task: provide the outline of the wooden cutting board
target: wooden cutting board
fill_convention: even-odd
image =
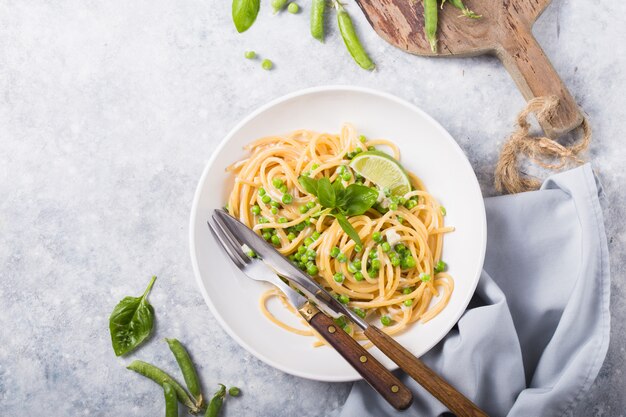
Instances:
[[[550,2],[550,0],[465,0],[465,4],[476,13],[483,15],[482,19],[470,19],[460,16],[460,10],[447,3],[439,12],[438,53],[432,52],[424,34],[423,0],[356,0],[377,33],[391,44],[410,53],[425,56],[456,56],[463,57],[484,54],[493,54],[500,58],[506,68],[527,100],[541,96],[554,95],[559,98],[559,106],[553,118],[542,127],[548,136],[557,137],[579,126],[582,122],[582,115],[576,103],[531,32],[532,25]]]

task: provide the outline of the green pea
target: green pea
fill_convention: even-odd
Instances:
[[[250,251],[246,251],[246,255],[251,258],[255,258],[256,257],[256,253],[252,250],[248,250]]]
[[[270,204],[273,208],[274,207],[278,208],[280,205],[281,204],[276,201],[271,201]]]
[[[354,150],[355,154],[361,153],[363,152],[362,148],[358,147]]]
[[[309,202],[307,202],[306,206],[308,206],[306,207],[310,209],[314,207],[315,207],[316,203],[315,205],[315,202],[311,201]]]
[[[305,254],[307,253],[303,254],[302,254],[300,258],[301,262],[306,263],[308,263],[310,260],[308,256],[308,255]]]
[[[410,255],[402,259],[401,264],[402,268],[405,269],[409,269],[415,267],[416,263],[415,258],[414,260],[413,256]]]
[[[350,302],[350,298],[346,295],[344,294],[340,294],[342,295],[339,295],[338,301],[343,304],[348,304]]]
[[[258,194],[260,196],[264,196],[266,193],[265,189],[261,187],[260,189],[259,187]]]
[[[382,325],[387,326],[391,325],[392,320],[391,319],[389,316],[383,315],[385,316],[381,316],[380,320]]]
[[[391,262],[392,266],[396,267],[400,265],[401,261],[399,257],[397,256],[393,256],[389,259],[391,259]]]
[[[281,187],[284,183],[282,179],[278,178],[274,178],[272,181],[273,186],[276,188],[277,188]]]
[[[369,256],[368,254],[369,259],[375,259],[379,256],[378,255],[376,250],[372,250],[371,252],[370,250]]]
[[[251,209],[252,213],[256,215],[259,215],[261,212],[260,206],[256,205],[253,205]]]
[[[315,258],[317,254],[315,250],[309,249],[306,251],[306,255],[311,259],[315,259]]]
[[[342,174],[342,177],[343,181],[349,181],[352,177],[351,173],[349,172],[345,172],[347,173]]]
[[[427,282],[430,281],[431,277],[430,274],[422,273],[420,273],[419,277],[423,282]]]
[[[269,232],[263,232],[262,236],[264,239],[264,240],[268,241],[272,238],[272,234]]]
[[[268,59],[264,59],[261,65],[263,69],[268,71],[272,69],[273,67],[273,63],[272,61]]]
[[[355,252],[359,253],[360,252],[362,251],[362,246],[358,244],[356,244],[354,248]]]
[[[446,216],[447,212],[445,207],[444,206],[440,206],[440,210],[443,216]]]
[[[294,2],[290,2],[287,8],[287,9],[289,13],[296,14],[298,13],[300,9],[298,5]]]
[[[287,3],[288,0],[272,0],[271,4],[273,9],[274,14],[275,14],[279,11],[284,8]]]
[[[413,302],[413,299],[408,299],[404,301],[404,305],[408,307],[412,306]]]
[[[244,55],[246,59],[253,59],[257,56],[256,55],[255,51],[246,51]]]
[[[371,261],[371,266],[373,270],[379,270],[381,268],[381,264],[380,260],[376,259],[375,259]]]
[[[406,287],[402,289],[402,294],[407,295],[412,293],[413,292],[413,288],[411,287]]]
[[[307,273],[310,275],[317,275],[318,273],[318,269],[316,265],[311,265],[307,266]]]
[[[377,278],[378,274],[378,271],[371,268],[369,269],[367,269],[367,273],[370,278]]]
[[[360,67],[367,70],[374,70],[375,65],[367,54],[358,37],[354,28],[352,20],[341,4],[337,1],[334,2],[337,12],[337,22],[344,42],[350,54]]]
[[[395,251],[399,253],[402,253],[406,251],[407,250],[406,246],[400,243],[395,246]]]
[[[336,282],[341,283],[344,281],[344,276],[343,274],[338,272],[339,273],[335,273],[333,277]]]
[[[363,273],[359,271],[354,274],[355,281],[362,281],[364,278]]]
[[[316,163],[314,163],[311,168],[314,169],[320,168],[319,167],[320,165]]]
[[[336,246],[331,249],[330,254],[331,257],[336,258],[340,253],[340,249]]]
[[[305,214],[309,210],[306,205],[303,205],[299,207],[299,211],[301,214]]]
[[[228,392],[230,396],[235,397],[239,396],[241,392],[239,388],[234,386],[230,388],[229,388]]]
[[[291,232],[289,234],[288,232],[287,238],[290,240],[288,241],[293,241],[296,237],[295,233]]]
[[[354,265],[353,263],[349,263],[347,267],[348,271],[353,274],[357,272],[358,270]]]
[[[354,267],[357,269],[361,269],[362,267],[362,262],[359,260],[355,260],[353,263]]]
[[[359,140],[361,143],[365,143],[367,139],[366,136],[362,135],[359,136]]]
[[[380,245],[384,253],[389,252],[391,249],[391,247],[389,243],[388,242],[384,242]]]
[[[376,147],[374,146],[368,146],[368,151],[372,151],[376,150]]]
[[[359,317],[364,318],[365,318],[366,314],[365,310],[364,310],[360,308],[354,308],[353,310]]]
[[[312,237],[313,240],[317,240],[321,236],[319,232],[315,231],[314,231],[311,237]]]
[[[310,238],[310,237],[306,237],[304,241],[304,245],[308,247],[309,246],[313,243],[313,239]]]
[[[278,208],[274,207],[271,207],[270,212],[273,214],[277,214],[278,212]]]
[[[405,205],[407,209],[411,210],[412,209],[417,205],[417,202],[415,200],[411,199],[407,201]]]
[[[282,224],[288,222],[288,219],[284,217],[281,217],[277,220],[279,221],[277,222]]]
[[[281,243],[280,239],[277,235],[273,235],[271,238],[271,242],[275,245],[277,246]]]
[[[271,202],[271,197],[267,194],[262,197],[262,202],[266,204]]]
[[[282,202],[285,204],[290,204],[293,200],[293,198],[291,194],[285,193],[282,197]]]
[[[376,242],[378,243],[379,242],[382,240],[382,237],[380,232],[374,232],[372,236],[372,239]]]
[[[260,224],[268,223],[270,221],[267,218],[263,217],[259,217],[257,221]]]
[[[437,263],[435,266],[434,271],[437,273],[445,271],[447,268],[447,264],[443,261],[441,260],[437,262]]]
[[[341,263],[343,263],[347,261],[347,258],[345,254],[341,253],[337,256],[337,260]]]
[[[389,209],[392,211],[396,211],[398,208],[398,204],[396,203],[393,203],[389,204]]]
[[[397,221],[401,224],[405,223],[404,222],[404,218],[403,217],[398,215],[399,216],[396,216]]]
[[[307,249],[306,247],[302,245],[303,246],[298,247],[297,253],[301,255],[306,253]]]
[[[303,222],[298,224],[295,227],[296,231],[300,232],[305,229],[305,225]]]

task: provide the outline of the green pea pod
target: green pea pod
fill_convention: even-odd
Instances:
[[[255,21],[260,9],[260,0],[232,0],[232,16],[233,22],[238,32],[240,33],[245,31],[251,27]]]
[[[271,5],[273,9],[274,14],[278,13],[281,10],[285,7],[288,1],[289,0],[272,0],[271,3]]]
[[[462,0],[450,0],[450,3],[454,6],[462,11],[463,15],[469,18],[477,19],[482,17],[482,15],[479,15],[474,12],[465,6]]]
[[[366,52],[359,39],[355,31],[352,20],[341,4],[335,0],[335,6],[337,10],[337,19],[339,28],[346,47],[355,61],[356,61],[358,65],[367,70],[374,70],[375,65]]]
[[[163,386],[165,401],[165,417],[178,417],[178,401],[176,392],[170,383],[164,382]]]
[[[313,37],[319,41],[324,42],[325,33],[324,32],[324,20],[326,5],[326,0],[312,0],[310,20],[310,30]]]
[[[426,36],[431,48],[432,52],[437,52],[437,37],[436,35],[438,23],[438,11],[437,0],[424,0],[424,28]]]
[[[152,380],[162,386],[167,382],[175,391],[179,401],[189,408],[194,413],[198,413],[199,408],[190,397],[189,395],[179,383],[166,373],[160,369],[148,363],[139,360],[135,360],[126,367]]]
[[[196,404],[201,408],[203,401],[198,375],[195,367],[187,351],[181,343],[176,339],[165,339],[176,360],[183,375],[186,384],[189,391],[194,397]]]
[[[220,387],[211,400],[205,414],[205,417],[217,417],[222,407],[223,402],[226,394],[226,388],[223,384],[219,384]]]

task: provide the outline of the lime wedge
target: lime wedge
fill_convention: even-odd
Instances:
[[[411,191],[411,186],[409,177],[398,161],[386,153],[379,151],[369,151],[367,152],[359,153],[352,161],[349,166],[357,173],[383,189],[388,188],[393,195],[402,196]]]

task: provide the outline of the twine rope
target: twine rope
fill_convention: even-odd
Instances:
[[[539,189],[541,181],[522,172],[520,167],[521,157],[525,157],[541,167],[553,171],[557,171],[572,165],[579,165],[585,161],[579,155],[587,149],[591,140],[592,132],[587,120],[583,115],[583,121],[578,129],[582,132],[581,138],[570,146],[564,146],[549,137],[530,134],[531,125],[528,120],[529,114],[535,114],[538,121],[542,124],[552,118],[556,111],[559,101],[557,96],[536,97],[529,101],[525,109],[517,117],[517,128],[502,148],[495,172],[495,186],[498,192],[505,193],[516,193]]]

